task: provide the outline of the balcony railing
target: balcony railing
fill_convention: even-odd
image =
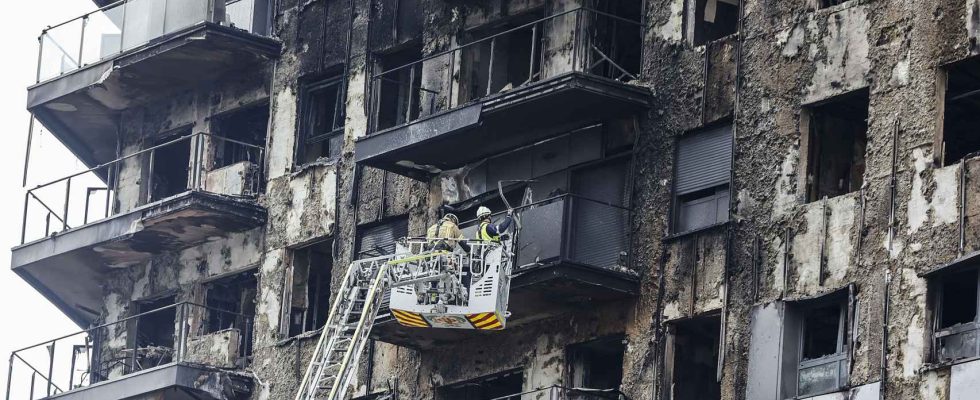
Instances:
[[[125,53],[165,36],[205,22],[230,26],[258,35],[268,35],[268,0],[122,0],[70,20],[44,29],[39,37],[40,46],[37,71],[37,83]]]
[[[629,266],[628,250],[630,237],[629,228],[631,212],[628,208],[571,194],[564,194],[515,208],[521,221],[522,228],[516,235],[514,272],[519,272],[541,264],[566,262],[622,272]],[[478,221],[469,221],[461,224],[465,237],[475,237]]]
[[[206,133],[197,133],[175,139],[37,186],[27,191],[25,195],[21,236],[21,245],[29,240],[38,239],[126,211],[118,204],[121,200],[140,205],[152,204],[168,196],[194,190],[216,193],[218,189],[207,187],[206,182],[209,167],[220,161],[225,167],[241,163],[249,169],[243,178],[241,195],[254,196],[261,190],[264,147]],[[163,153],[162,157],[172,156],[175,150],[189,156],[186,185],[168,189],[173,193],[162,193],[154,169],[158,163],[181,162],[176,160],[159,160],[157,155]],[[214,149],[214,157],[209,157],[206,148]],[[127,179],[138,183],[125,184],[120,182]],[[117,196],[121,191],[127,194]]]
[[[371,77],[371,132],[378,131],[405,124],[516,88],[533,84],[571,72],[577,72],[624,82],[635,80],[639,74],[639,46],[632,46],[626,38],[633,38],[638,42],[642,36],[642,23],[587,8],[578,8],[525,24],[407,64],[386,70]]]
[[[185,302],[163,307],[23,348],[12,353],[9,360],[6,399],[40,399],[160,366],[181,362],[203,364],[224,368],[245,368],[250,363],[252,336],[252,316],[217,309],[197,304]],[[219,344],[229,346],[227,359],[217,360],[212,353]],[[150,329],[141,330],[140,324],[155,323]]]
[[[554,386],[493,398],[492,400],[629,400],[631,399],[618,390],[614,389],[569,388],[556,385]]]

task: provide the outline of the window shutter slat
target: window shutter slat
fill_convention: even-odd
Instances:
[[[727,183],[730,177],[730,169],[732,151],[731,146],[731,125],[726,125],[714,129],[685,136],[679,141],[677,154],[675,186],[676,194],[681,195],[709,188]]]

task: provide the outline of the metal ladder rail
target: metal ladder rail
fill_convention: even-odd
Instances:
[[[314,376],[321,377],[328,364],[330,355],[334,352],[333,348],[339,338],[337,334],[346,328],[346,320],[353,308],[355,301],[349,301],[349,297],[353,289],[358,290],[357,285],[362,262],[355,262],[350,264],[345,274],[341,287],[338,292],[338,299],[331,308],[327,322],[324,326],[317,344],[315,351],[300,383],[295,400],[311,400],[316,398],[316,394],[319,389],[319,379],[313,379]],[[338,318],[343,319],[343,323],[338,324]],[[346,308],[341,312],[341,306]]]
[[[387,274],[392,261],[387,261],[377,268],[374,279],[367,294],[357,326],[346,351],[335,380],[331,387],[328,399],[333,400],[342,400],[345,396],[364,350],[375,319],[381,307],[383,296],[378,295],[386,288],[389,281]]]

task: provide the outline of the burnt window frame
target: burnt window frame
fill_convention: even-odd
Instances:
[[[800,305],[794,305],[792,311],[799,314],[799,346],[796,373],[796,395],[801,398],[837,392],[848,387],[849,375],[849,369],[851,362],[851,348],[853,344],[853,327],[849,317],[852,313],[847,298],[839,294],[832,294],[830,298],[817,300],[812,303],[807,303]],[[804,353],[808,336],[807,317],[816,310],[835,306],[838,308],[838,318],[836,352],[811,359],[804,359]],[[801,392],[800,378],[803,370],[825,366],[831,364],[837,364],[836,386],[828,391],[817,391],[806,393]]]
[[[684,12],[684,36],[686,41],[691,45],[695,47],[708,45],[713,42],[719,41],[737,34],[741,28],[738,20],[741,16],[740,5],[733,5],[723,0],[690,0],[686,0]],[[705,10],[709,1],[715,1],[719,3],[727,4],[736,8],[735,26],[733,31],[722,34],[711,34],[702,31],[708,29],[701,26],[701,24],[708,23],[704,18]],[[716,19],[718,13],[716,4]],[[705,4],[699,4],[703,1]]]
[[[659,383],[665,388],[677,387],[677,371],[687,371],[676,364],[682,347],[677,343],[682,335],[677,331],[692,331],[691,326],[701,324],[708,325],[713,328],[717,326],[716,335],[713,339],[712,350],[717,352],[715,356],[715,374],[721,366],[719,362],[722,356],[720,342],[722,335],[722,330],[721,312],[716,310],[696,315],[665,322],[666,339],[664,345],[663,366],[664,372]],[[663,400],[675,400],[675,392],[673,390],[665,392]],[[719,391],[721,390],[719,382]]]
[[[378,248],[367,250],[362,249],[363,243],[364,233],[369,230],[384,227],[390,227],[394,231],[400,224],[404,224],[404,232],[399,236],[399,232],[394,232],[395,243],[399,239],[409,236],[409,214],[401,214],[384,218],[377,221],[361,225],[357,227],[357,231],[355,235],[355,259],[387,255],[377,252]],[[379,249],[383,251],[388,249]]]
[[[565,347],[566,361],[566,380],[570,383],[572,387],[614,391],[619,391],[622,386],[622,381],[626,371],[624,367],[626,348],[626,338],[624,333],[619,333],[595,338],[590,340],[571,344]],[[619,366],[619,384],[613,388],[600,388],[591,386],[587,372],[581,375],[581,382],[579,382],[579,375],[577,375],[577,363],[585,357],[586,353],[594,351],[591,346],[607,344],[612,345],[618,345],[621,352],[618,357],[620,362]]]
[[[480,386],[480,383],[508,377],[516,375],[521,379],[521,388],[515,393],[501,397],[493,397],[497,399],[518,396],[524,391],[524,386],[527,376],[526,367],[519,367],[485,375],[476,378],[444,385],[436,387],[434,391],[435,393],[434,399],[439,400],[458,400],[458,398],[449,397],[455,393],[445,393],[458,388],[470,386]]]
[[[801,203],[810,203],[819,201],[825,198],[829,199],[843,196],[860,191],[865,182],[864,176],[867,172],[868,148],[868,134],[870,130],[870,113],[871,103],[870,88],[865,87],[853,90],[819,101],[803,105],[800,111],[799,129],[800,141],[800,166],[799,183]],[[818,120],[822,113],[820,109],[838,102],[846,102],[859,97],[867,97],[867,113],[863,135],[864,153],[860,155],[860,160],[863,166],[860,172],[860,181],[856,189],[844,191],[831,196],[827,195],[821,196],[819,189],[819,178],[813,173],[820,168],[822,141],[817,130]],[[854,185],[855,176],[849,176],[849,187]],[[852,154],[852,173],[853,171],[857,154]],[[855,137],[850,143],[854,144],[858,142]]]
[[[684,140],[698,134],[709,134],[727,127],[727,132],[734,132],[734,122],[730,119],[724,119],[700,128],[685,132],[674,140],[674,154],[672,176],[669,233],[669,237],[681,236],[710,229],[727,224],[731,219],[731,203],[732,189],[730,161],[734,158],[734,143],[729,143],[730,148],[727,180],[723,183],[688,192],[680,193],[677,187],[679,173],[681,168],[680,164],[681,150]],[[712,201],[717,202],[724,197],[728,198],[725,217],[719,215],[714,223],[683,230],[680,228],[682,208],[684,204],[689,204],[701,201]],[[694,196],[687,200],[682,200],[683,197],[697,194],[704,194],[700,196]]]
[[[929,310],[931,314],[931,329],[930,336],[931,346],[930,359],[935,363],[958,363],[980,358],[980,266],[972,265],[943,272],[930,277],[929,284]],[[945,302],[943,298],[946,290],[944,283],[953,276],[964,273],[972,273],[976,275],[975,286],[977,290],[974,307],[974,321],[947,326],[942,326],[943,307]],[[940,357],[943,346],[940,346],[940,340],[956,335],[969,334],[971,331],[974,335],[974,353],[963,357],[942,359]]]
[[[975,157],[980,155],[980,145],[973,151],[954,158],[947,157],[946,145],[947,139],[947,113],[949,109],[949,103],[957,97],[980,97],[980,92],[974,92],[979,89],[972,89],[949,100],[949,82],[952,71],[967,65],[966,71],[973,64],[980,65],[980,56],[971,56],[961,60],[938,66],[936,74],[936,120],[933,149],[933,164],[940,167],[955,164],[972,156]]]
[[[269,138],[269,124],[271,116],[270,102],[268,98],[245,104],[217,114],[210,117],[209,125],[211,134],[219,137],[222,139],[212,139],[210,152],[211,160],[209,171],[220,169],[242,162],[249,162],[256,163],[260,158],[252,159],[253,153],[248,151],[246,147],[235,142],[245,143],[265,149]],[[227,125],[236,118],[256,111],[265,112],[266,123],[263,134],[258,143],[254,143],[250,140],[260,138],[242,138],[229,134],[230,130]],[[260,169],[265,167],[262,165],[257,165]]]
[[[279,337],[288,338],[300,337],[318,331],[326,324],[331,304],[331,290],[334,267],[333,250],[334,240],[331,236],[309,242],[301,246],[289,249],[289,265],[284,276],[283,297],[281,310],[282,318],[279,329]],[[306,308],[294,308],[297,273],[297,260],[301,257],[299,253],[305,251],[311,253],[322,248],[321,246],[327,247],[330,251],[321,253],[326,254],[330,265],[324,270],[317,270],[317,274],[311,274],[313,264],[310,260],[310,254],[306,255],[305,278],[305,288]],[[311,275],[316,275],[318,279],[316,289],[312,293],[310,289]],[[316,319],[321,306],[324,311],[322,323],[318,324]],[[293,323],[294,317],[300,313],[304,318],[298,325]],[[308,324],[307,313],[313,313],[312,325]],[[294,327],[299,327],[295,331]]]
[[[316,79],[307,79],[300,84],[298,108],[299,114],[297,120],[298,125],[296,147],[294,154],[295,160],[294,165],[303,166],[316,163],[325,160],[336,160],[341,156],[346,119],[346,76],[341,72],[327,75]],[[315,110],[322,100],[315,97],[318,93],[329,90],[336,85],[336,92],[334,102],[334,112],[332,116],[331,129],[326,132],[315,133],[316,121],[317,114]],[[314,159],[308,159],[307,154],[311,145],[322,143],[327,146],[326,155],[321,155]],[[340,146],[336,151],[331,147],[331,142],[339,137],[341,141]]]

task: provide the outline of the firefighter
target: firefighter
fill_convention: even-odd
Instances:
[[[426,237],[433,246],[433,250],[440,250],[451,251],[458,244],[465,252],[469,253],[469,247],[463,235],[458,226],[458,218],[455,214],[447,213],[439,221],[428,228]]]
[[[491,217],[492,213],[488,207],[482,206],[478,208],[477,216],[480,221],[479,228],[477,232],[477,240],[499,243],[502,236],[510,227],[513,222],[513,210],[508,210],[507,215],[502,222],[498,224],[494,224]]]

